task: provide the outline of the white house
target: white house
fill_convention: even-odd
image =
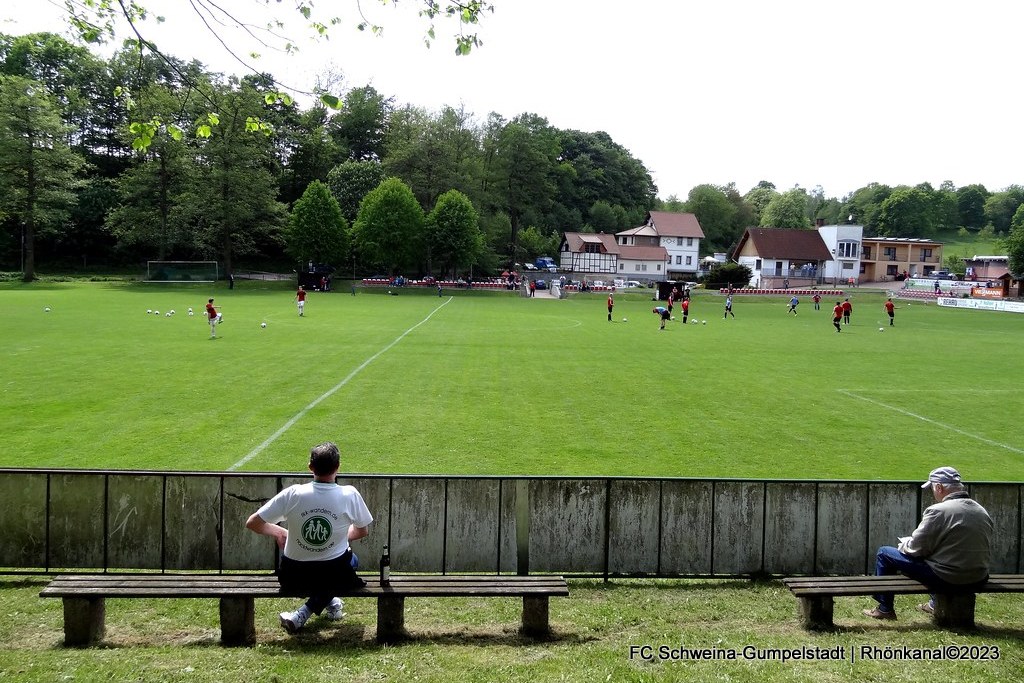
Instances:
[[[641,226],[617,233],[615,237],[620,247],[662,247],[665,252],[664,267],[647,277],[667,280],[687,276],[695,276],[700,266],[699,255],[700,240],[706,237],[695,215],[691,213],[681,213],[652,211],[647,214],[645,223]],[[638,261],[646,261],[654,255],[645,253]],[[631,264],[627,264],[626,271]]]
[[[825,262],[822,276],[826,280],[834,282],[860,278],[863,235],[863,225],[817,225],[817,231],[832,255],[833,260]]]
[[[561,270],[584,275],[594,274],[607,275],[626,279],[649,280],[666,280],[665,268],[668,257],[666,250],[660,246],[640,245],[621,245],[617,243],[617,236],[603,233],[586,233],[568,232],[563,234],[559,250],[559,261]]]
[[[797,288],[810,286],[818,282],[818,275],[832,258],[820,234],[812,229],[748,228],[743,235],[733,253],[733,260],[750,268],[752,272],[751,287],[768,289],[788,287]]]

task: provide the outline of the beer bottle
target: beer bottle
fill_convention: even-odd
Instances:
[[[388,585],[390,581],[390,559],[389,548],[386,543],[383,547],[383,553],[380,562],[380,585]]]

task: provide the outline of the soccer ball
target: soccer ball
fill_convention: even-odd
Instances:
[[[49,312],[51,311],[50,307],[45,307],[44,310],[44,312]]]
[[[702,323],[704,325],[706,325],[706,320],[703,320]]]
[[[881,332],[885,331],[884,330],[884,327],[880,327],[879,330]]]
[[[623,317],[622,322],[628,322],[628,319],[625,317]]]
[[[264,322],[262,323],[261,324],[261,328],[266,328],[267,326],[268,325]]]
[[[174,315],[175,314],[175,310],[172,309],[170,312],[171,315]]]
[[[151,314],[152,313],[152,309],[147,309],[147,314]]]
[[[193,310],[190,306],[188,309],[188,312],[190,315],[193,314]]]
[[[154,310],[154,314],[158,316],[159,314],[160,316],[160,311],[156,310],[155,312]]]
[[[190,310],[188,313],[188,316],[192,316],[194,315],[193,311]]]
[[[171,312],[167,312],[166,314],[165,312],[165,317],[171,317]]]

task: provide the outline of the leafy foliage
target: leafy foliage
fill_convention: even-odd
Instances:
[[[731,284],[735,287],[744,287],[749,283],[753,275],[752,271],[748,266],[732,262],[727,262],[723,263],[716,263],[704,278],[704,282],[709,286],[727,286]]]
[[[469,198],[457,190],[450,190],[439,197],[433,210],[426,218],[428,246],[431,262],[440,268],[441,273],[454,274],[458,269],[468,267],[478,255],[483,245],[483,238],[478,224],[479,217]]]
[[[348,248],[347,222],[343,217],[340,207],[327,186],[319,181],[313,181],[292,209],[285,237],[287,253],[300,263],[314,262],[339,265],[347,260]]]
[[[802,189],[794,188],[772,198],[768,203],[761,216],[760,225],[768,227],[785,228],[804,228],[809,227],[809,221],[807,215],[807,195]]]
[[[389,274],[396,274],[415,266],[421,247],[420,242],[423,232],[424,214],[410,188],[398,178],[388,178],[363,198],[353,230],[353,241],[358,257],[365,265],[375,268],[385,268]]]

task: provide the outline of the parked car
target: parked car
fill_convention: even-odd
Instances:
[[[641,282],[637,281],[631,281],[633,280],[625,282],[625,287],[628,288],[638,288],[643,286]]]
[[[554,273],[557,272],[557,265],[552,257],[542,256],[535,259],[534,264],[533,264],[538,270],[542,270]]]
[[[605,281],[601,280],[596,280],[589,283],[591,287],[597,288],[598,287],[605,287],[606,285]]]
[[[548,288],[547,282],[543,279],[538,279],[535,281],[536,289],[541,290]]]
[[[932,279],[947,280],[952,280],[954,281],[958,279],[957,275],[944,270],[943,270],[933,272],[929,277]]]

